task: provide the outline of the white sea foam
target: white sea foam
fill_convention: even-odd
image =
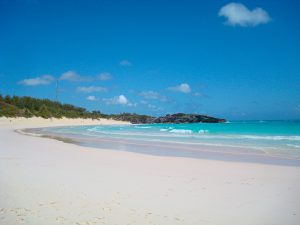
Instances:
[[[287,146],[295,148],[300,148],[300,145],[290,144],[286,144]]]
[[[99,131],[98,127],[95,127],[87,129],[88,131],[93,132],[99,132]]]
[[[277,128],[278,132],[272,130],[268,133],[270,129],[262,130],[260,129],[255,132],[257,130],[251,128],[248,133],[248,124],[241,125],[244,123],[255,123],[253,122],[228,122],[232,125],[227,124],[211,125],[212,124],[190,125],[186,124],[180,125],[167,124],[163,125],[150,125],[146,124],[142,125],[102,126],[65,127],[61,128],[47,128],[46,131],[49,130],[52,132],[66,135],[70,134],[72,138],[77,137],[84,139],[84,136],[87,136],[89,142],[92,138],[96,138],[118,138],[126,140],[134,140],[156,142],[161,142],[177,144],[178,143],[195,146],[199,145],[220,147],[221,151],[229,151],[238,152],[246,150],[256,150],[270,154],[280,154],[293,157],[296,155],[299,157],[300,151],[300,135],[298,131],[294,132],[288,128],[281,127]],[[246,127],[240,132],[240,126]],[[269,122],[265,122],[264,126],[268,126]],[[256,123],[263,123],[263,121],[256,121]],[[235,129],[236,124],[238,124],[237,128]],[[233,147],[239,148],[234,150]]]
[[[98,127],[95,127],[87,129],[87,131],[92,132],[90,133],[104,134],[106,133],[106,131]],[[86,134],[84,133],[86,132],[82,131],[79,133]],[[122,129],[121,127],[120,129]]]
[[[134,128],[143,129],[147,129],[152,127],[149,126],[135,126]]]
[[[160,131],[169,131],[175,128],[173,127],[169,127],[167,128],[161,128]]]
[[[168,131],[170,129],[160,129],[160,131]]]
[[[172,133],[180,133],[191,134],[192,132],[192,130],[182,129],[173,129],[169,131]]]
[[[205,139],[214,139],[241,140],[241,139],[269,141],[300,141],[300,136],[296,135],[262,135],[229,135],[231,134],[225,135],[215,135],[209,134],[209,130],[203,129],[202,129],[198,131],[198,134],[195,133],[194,135],[189,137],[191,137]],[[126,134],[125,132],[119,133],[115,131],[111,132],[111,131],[104,130],[100,127],[96,126],[98,127],[93,127],[86,130],[93,133],[99,133],[123,135],[152,136],[160,136],[159,134],[155,134],[145,133],[139,135],[136,133],[130,133]],[[174,133],[171,135],[184,135],[181,137],[187,137],[183,134],[193,134],[192,130],[186,129],[174,129],[174,127],[169,127],[167,128],[162,128],[158,131],[164,132],[166,135],[166,137],[168,137],[167,133]],[[152,128],[149,126],[135,126],[135,128],[146,129]],[[292,143],[290,147],[299,148],[300,148],[299,145],[291,146],[293,145]],[[67,133],[70,132],[68,129]],[[164,134],[162,137],[165,136]],[[121,127],[120,130],[122,129]]]
[[[206,130],[201,129],[201,130],[198,131],[198,133],[203,134],[204,133],[208,133],[210,131]]]
[[[300,141],[300,136],[267,136],[249,135],[214,135],[206,134],[208,135],[203,135],[199,136],[199,138],[216,139],[226,139],[228,140],[233,139],[231,140],[240,139],[258,140],[275,141]]]
[[[285,140],[300,141],[300,136],[265,136],[249,135],[240,135],[239,137],[248,139],[252,139],[269,140]]]

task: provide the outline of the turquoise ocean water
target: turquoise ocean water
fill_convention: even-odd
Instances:
[[[157,124],[98,126],[74,126],[66,127],[44,128],[40,131],[67,137],[76,138],[84,145],[90,145],[94,147],[106,147],[111,143],[117,141],[119,150],[122,149],[123,142],[123,149],[130,150],[130,148],[126,148],[126,144],[139,143],[143,143],[143,146],[148,145],[153,145],[159,143],[166,147],[173,146],[175,147],[182,146],[182,152],[186,148],[195,151],[207,148],[221,152],[230,149],[235,149],[234,153],[260,154],[300,160],[300,121],[238,121],[232,122],[213,124],[204,123],[186,124]],[[148,152],[144,149],[143,154]]]

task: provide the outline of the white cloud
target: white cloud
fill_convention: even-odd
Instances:
[[[127,99],[124,95],[121,95],[116,98],[118,104],[120,104],[124,105],[128,104],[128,100]]]
[[[112,98],[107,99],[103,99],[104,102],[109,105],[116,105],[137,106],[137,103],[132,103],[125,97],[127,96],[121,95],[117,96],[116,96]]]
[[[112,75],[110,73],[106,72],[100,73],[99,75],[93,76],[84,76],[80,75],[74,71],[67,71],[60,76],[60,80],[63,80],[75,82],[89,82],[99,80],[104,81],[112,79]]]
[[[140,103],[144,105],[149,103],[148,102],[144,100],[141,100]]]
[[[186,94],[191,92],[191,88],[190,88],[189,84],[185,83],[183,83],[179,85],[174,87],[170,87],[169,90],[179,92],[184,93]]]
[[[135,103],[132,103],[130,102],[126,105],[131,107],[135,107],[139,104]]]
[[[240,3],[229,3],[221,8],[218,14],[220,16],[222,16],[226,18],[226,24],[233,26],[244,26],[242,27],[251,26],[256,26],[260,24],[264,24],[268,23],[271,19],[267,12],[261,8],[256,8],[252,10],[250,10],[244,5]]]
[[[196,92],[195,91],[194,96],[199,97],[203,97],[204,95],[202,93]]]
[[[86,99],[89,101],[96,101],[98,99],[94,96],[88,96]]]
[[[145,105],[152,111],[156,112],[161,111],[162,111],[162,108],[155,106],[157,105],[150,104]]]
[[[112,79],[112,75],[111,74],[107,72],[104,72],[96,76],[96,79],[104,81]]]
[[[139,93],[139,95],[146,99],[159,100],[163,102],[167,101],[167,97],[162,95],[157,92],[153,91],[143,91]]]
[[[143,107],[147,107],[153,111],[160,111],[163,109],[159,107],[158,107],[155,105],[151,104],[144,100],[142,100],[139,102],[142,106],[143,104]]]
[[[61,80],[76,81],[80,81],[84,80],[83,77],[82,77],[78,74],[76,72],[69,70],[71,71],[68,71],[62,74],[59,79]]]
[[[92,92],[107,92],[107,88],[103,87],[95,86],[90,86],[86,87],[79,87],[77,88],[77,92],[91,93]]]
[[[152,104],[149,104],[147,105],[149,109],[156,110],[158,110],[161,109],[156,106]]]
[[[56,79],[53,76],[49,75],[44,75],[39,77],[33,78],[25,79],[18,82],[20,84],[28,86],[46,85],[47,85],[53,82]]]
[[[123,66],[132,66],[132,63],[130,61],[126,60],[122,60],[121,62],[120,60],[120,65]]]

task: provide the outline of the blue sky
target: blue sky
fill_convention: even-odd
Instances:
[[[300,26],[299,1],[286,0],[242,1],[238,2],[224,1],[169,1],[147,0],[143,1],[83,0],[72,1],[40,0],[0,0],[0,93],[21,96],[27,95],[42,98],[55,99],[55,89],[58,82],[58,99],[63,102],[85,107],[90,110],[98,110],[107,113],[132,112],[159,115],[178,112],[201,113],[232,119],[300,119]]]

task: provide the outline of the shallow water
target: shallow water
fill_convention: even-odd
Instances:
[[[199,152],[205,150],[216,153],[235,155],[245,155],[258,156],[296,160],[300,160],[300,121],[238,121],[234,122],[213,124],[200,123],[190,124],[179,124],[123,125],[101,126],[79,126],[57,127],[37,129],[40,133],[66,137],[78,140],[82,145],[96,147],[139,152],[158,155],[167,155],[195,157],[200,157]],[[202,159],[204,154],[201,154]]]

